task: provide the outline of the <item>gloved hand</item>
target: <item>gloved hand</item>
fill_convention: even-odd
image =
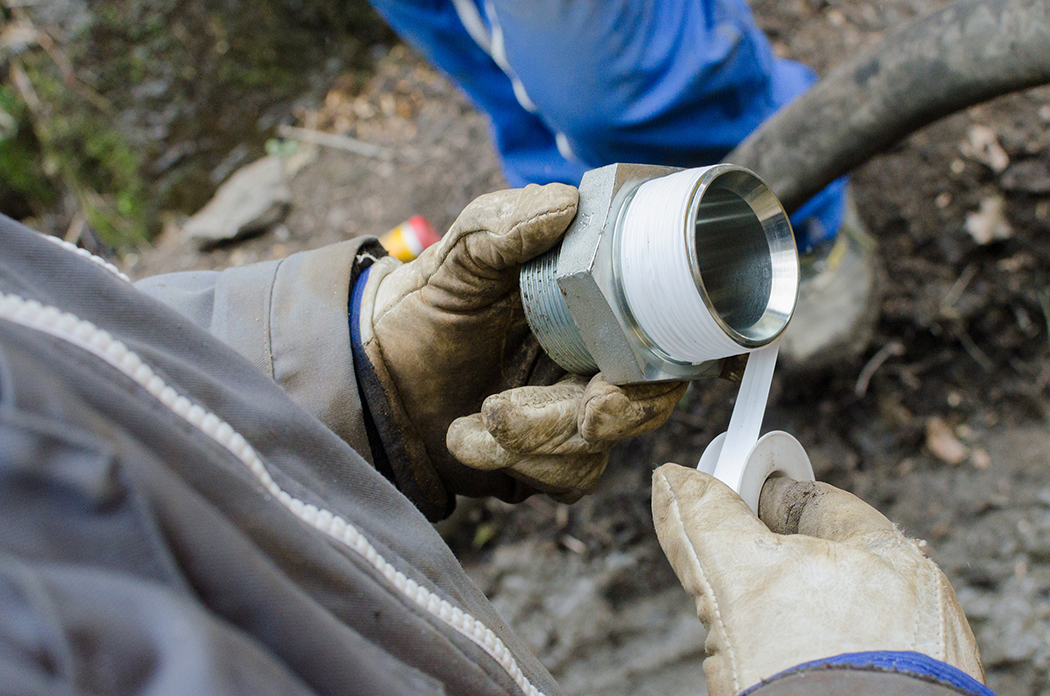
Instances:
[[[708,629],[704,670],[711,696],[733,695],[771,676],[803,663],[847,653],[870,651],[916,651],[952,665],[983,682],[983,674],[975,639],[949,582],[935,564],[924,556],[918,543],[903,536],[889,520],[858,498],[827,484],[774,479],[766,483],[760,503],[761,522],[736,493],[717,479],[692,469],[666,463],[653,474],[653,513],[659,541],[685,589],[695,598],[698,616]]]
[[[519,265],[553,247],[575,215],[578,193],[572,186],[554,184],[488,194],[469,204],[440,243],[425,250],[418,259],[404,265],[387,256],[371,266],[360,306],[361,342],[387,407],[376,420],[394,425],[383,438],[398,485],[430,519],[438,519],[450,512],[453,494],[494,495],[515,502],[538,490],[571,501],[592,490],[605,466],[611,446],[620,439],[655,428],[665,420],[684,392],[684,383],[614,387],[598,376],[590,380],[565,375],[541,351],[525,320],[518,288]]]

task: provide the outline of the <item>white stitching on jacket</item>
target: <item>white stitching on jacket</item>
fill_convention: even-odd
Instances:
[[[10,294],[0,293],[0,318],[46,333],[73,344],[104,360],[132,379],[173,412],[203,432],[235,456],[251,471],[267,490],[299,519],[347,546],[363,558],[389,581],[399,592],[479,646],[501,666],[527,696],[544,696],[524,675],[512,654],[500,638],[484,624],[395,569],[355,527],[339,516],[293,497],[278,486],[246,439],[225,422],[175,391],[132,351],[105,331],[67,312]]]

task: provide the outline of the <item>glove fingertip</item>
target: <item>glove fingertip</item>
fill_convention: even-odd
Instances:
[[[783,534],[799,533],[832,541],[847,542],[855,539],[861,540],[869,534],[881,532],[896,532],[893,523],[874,508],[852,494],[826,483],[810,481],[795,481],[788,479],[772,479],[764,484],[759,504],[760,517],[772,531]]]
[[[774,532],[780,534],[792,534],[797,533],[799,520],[805,505],[804,500],[806,496],[805,492],[812,488],[797,486],[795,481],[787,478],[778,477],[767,480],[762,488],[759,501],[759,518]]]
[[[664,463],[653,472],[653,506],[655,511],[658,505],[662,508],[684,496],[695,498],[704,496],[714,479],[708,475],[697,470],[674,463]]]
[[[520,428],[523,417],[523,413],[509,392],[502,392],[488,396],[483,403],[479,416],[482,424],[489,435],[501,446],[514,451],[523,444],[520,441],[523,435],[527,435],[529,430]]]
[[[628,390],[610,385],[595,388],[592,380],[579,412],[578,429],[582,437],[590,443],[615,442],[654,430],[665,423],[687,388],[687,383],[673,383],[669,386],[644,385],[649,389],[634,395]]]
[[[508,390],[492,394],[486,397],[483,402],[480,411],[480,416],[485,423],[490,429],[494,422],[501,419],[501,415],[508,409],[514,408],[514,401],[512,397],[512,390]]]
[[[523,262],[545,252],[559,239],[576,215],[578,204],[578,190],[574,187],[559,183],[552,183],[543,186],[529,185],[522,193],[522,207],[532,213],[529,217],[514,227],[514,232],[521,235],[520,242],[519,262]]]
[[[495,450],[499,447],[488,432],[479,413],[458,418],[451,423],[446,433],[446,446],[449,452],[462,463],[473,468],[494,468],[490,465],[494,458]]]
[[[630,405],[625,395],[621,392],[587,393],[580,406],[577,422],[577,427],[580,434],[586,441],[595,443],[615,438],[617,430],[623,430],[623,424],[612,422],[617,420],[610,414],[627,412]]]

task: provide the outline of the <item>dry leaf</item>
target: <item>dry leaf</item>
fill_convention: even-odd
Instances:
[[[977,212],[968,213],[964,225],[965,229],[978,244],[985,245],[995,241],[1009,238],[1013,236],[1013,230],[1005,216],[1003,199],[999,196],[995,195],[983,199]]]
[[[970,449],[957,438],[952,430],[941,418],[935,416],[928,419],[926,425],[926,445],[929,451],[939,459],[953,465],[960,464],[970,456]]]
[[[1009,166],[1010,158],[1000,144],[994,131],[986,126],[980,125],[973,125],[968,132],[967,139],[960,147],[961,152],[966,156],[988,166],[996,173],[1001,173]]]

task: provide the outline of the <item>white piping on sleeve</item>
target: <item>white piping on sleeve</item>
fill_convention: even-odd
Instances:
[[[505,36],[499,19],[491,2],[486,2],[486,14],[492,27],[491,36],[491,47],[490,54],[493,60],[510,80],[515,97],[521,106],[530,113],[537,113],[538,109],[527,93],[525,87],[510,65],[506,52]]]
[[[123,280],[130,283],[131,279],[114,265],[80,247],[72,243],[50,235],[40,234],[41,237],[54,244],[83,258],[85,258],[104,268]]]
[[[560,154],[569,161],[578,162],[580,161],[573,151],[567,136],[562,132],[555,132],[555,140],[556,146]]]
[[[538,114],[539,109],[529,96],[524,85],[510,65],[506,53],[504,34],[494,7],[490,1],[485,1],[485,14],[491,27],[491,33],[473,0],[452,0],[457,14],[465,29],[478,46],[489,55],[510,81],[514,95],[519,104],[529,113]],[[566,135],[560,131],[554,131],[555,143],[560,154],[567,160],[573,162],[581,162],[574,152]]]
[[[535,114],[538,112],[538,108],[531,99],[527,93],[523,83],[515,76],[511,76],[512,88],[516,99],[523,108],[530,113]]]
[[[473,0],[452,0],[456,12],[469,35],[485,52],[491,56],[491,39],[479,12]]]
[[[168,386],[142,359],[107,332],[68,312],[11,294],[0,293],[0,319],[42,332],[72,344],[105,361],[136,382],[163,405],[231,453],[246,466],[267,491],[296,517],[350,549],[380,573],[400,594],[479,646],[505,671],[526,696],[543,696],[542,692],[525,676],[511,652],[496,634],[481,622],[407,576],[387,561],[355,526],[329,511],[304,502],[281,489],[247,441],[228,424]]]
[[[492,58],[495,63],[511,82],[512,89],[516,99],[523,108],[530,113],[537,113],[538,109],[527,93],[526,89],[511,67],[507,58],[503,32],[494,8],[489,1],[485,3],[485,13],[492,31],[487,28],[474,0],[451,0],[460,20],[467,32],[479,47]]]

